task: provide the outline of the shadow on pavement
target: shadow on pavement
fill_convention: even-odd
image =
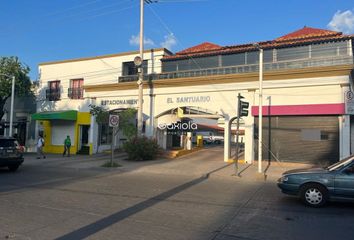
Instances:
[[[230,165],[226,165],[219,168],[209,172],[202,176],[198,178],[191,181],[185,183],[176,187],[144,201],[118,212],[113,214],[93,223],[76,230],[60,237],[55,239],[58,240],[83,239],[100,231],[131,216],[146,209],[179,193],[208,179],[210,175],[220,170],[229,166]]]

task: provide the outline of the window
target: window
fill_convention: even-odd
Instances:
[[[194,58],[191,62],[191,69],[194,70],[202,69],[213,68],[217,68],[219,63],[219,57],[217,56],[209,56],[211,57],[206,57]]]
[[[48,89],[46,91],[46,99],[50,101],[55,101],[60,100],[60,80],[57,80],[53,81],[49,81],[48,84]]]
[[[297,47],[285,48],[277,49],[277,60],[280,61],[289,61],[293,60],[304,59],[309,58],[310,51],[309,50],[309,46],[299,46],[301,47]]]
[[[84,80],[82,79],[72,79],[70,83],[70,88],[68,90],[68,97],[71,99],[82,99],[83,97],[83,84]]]
[[[237,53],[239,54],[223,55],[222,58],[222,65],[225,66],[229,66],[244,65],[245,63],[245,53]]]
[[[177,62],[175,61],[165,61],[163,62],[162,63],[162,72],[173,72],[177,71]]]
[[[256,52],[247,52],[246,55],[246,64],[259,64],[259,51],[254,51]]]
[[[347,42],[343,41],[341,42],[335,42],[325,43],[315,44],[311,45],[311,55],[313,58],[320,57],[328,57],[343,56],[348,55],[348,50],[347,52],[348,47],[347,46]]]
[[[99,140],[100,144],[104,145],[107,144],[111,144],[112,140],[112,129],[114,129],[110,127],[106,124],[100,124],[99,127],[99,136],[100,136]]]
[[[189,59],[184,59],[186,60],[181,60],[177,61],[177,69],[175,70],[179,71],[182,71],[191,70],[191,60]]]
[[[138,69],[135,65],[133,61],[129,62],[124,62],[123,65],[123,70],[122,75],[125,76],[137,75],[138,73]],[[143,62],[143,68],[144,74],[147,74],[148,62],[149,61],[145,60]]]

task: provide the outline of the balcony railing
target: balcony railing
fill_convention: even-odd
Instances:
[[[49,101],[56,101],[60,100],[60,94],[61,96],[60,89],[61,88],[55,88],[51,89],[46,89],[46,99]]]
[[[183,71],[169,72],[165,72],[158,74],[154,74],[144,75],[144,80],[154,80],[171,79],[182,78],[199,77],[217,75],[237,74],[242,73],[250,73],[259,71],[259,64],[250,64],[248,65],[240,65],[223,67],[193,70]],[[326,66],[331,66],[349,64],[353,64],[353,56],[335,56],[337,57],[315,58],[309,58],[297,60],[281,61],[268,63],[264,63],[264,71],[284,70],[289,69],[298,69],[311,67]],[[130,82],[139,80],[137,75],[133,75],[131,76],[125,76],[119,77],[119,82]]]
[[[82,99],[83,97],[84,89],[82,88],[68,88],[68,97],[71,99]]]
[[[127,82],[138,81],[138,75],[128,75],[126,76],[120,76],[118,79],[119,82]],[[144,79],[145,81],[148,80],[154,80],[156,78],[156,74],[147,74],[149,75],[144,75]]]

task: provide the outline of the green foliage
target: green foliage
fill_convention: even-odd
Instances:
[[[128,155],[128,159],[131,160],[140,161],[151,160],[155,159],[158,153],[159,148],[156,140],[150,139],[144,136],[142,137],[137,137],[133,138],[126,142],[123,146],[124,149]]]
[[[32,89],[32,83],[28,75],[30,68],[27,66],[21,63],[17,57],[0,57],[0,120],[3,116],[4,112],[3,108],[5,104],[7,99],[11,96],[12,82],[12,76],[15,76],[15,96],[29,96],[34,97]]]
[[[90,104],[89,106],[90,108],[90,114],[96,117],[96,122],[99,124],[108,124],[109,117],[109,113],[108,110],[103,107]]]
[[[119,128],[127,138],[129,140],[136,136],[137,132],[136,121],[136,109],[134,109],[130,108],[120,112],[118,115],[119,115],[119,120],[120,120],[119,124]]]
[[[123,133],[125,137],[127,137],[128,140],[132,138],[137,135],[136,120],[136,109],[129,108],[118,112],[119,118],[119,128]],[[110,112],[102,106],[98,106],[90,104],[90,113],[96,117],[96,122],[99,124],[104,124],[108,125],[109,117]]]

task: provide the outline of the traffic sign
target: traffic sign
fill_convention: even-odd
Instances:
[[[119,116],[117,115],[109,115],[109,126],[112,127],[118,127],[119,125]]]
[[[350,115],[354,115],[354,94],[351,90],[345,92],[345,113]]]

